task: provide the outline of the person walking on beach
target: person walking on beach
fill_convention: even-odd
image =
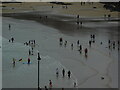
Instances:
[[[112,41],[108,40],[108,44],[109,50],[111,47],[111,42]]]
[[[90,38],[91,36],[91,42],[93,42],[93,35],[91,33]]]
[[[31,53],[32,51],[31,55],[33,55],[33,49],[34,49],[32,45],[31,48],[32,49]]]
[[[85,2],[82,3],[85,5]]]
[[[30,43],[26,42],[26,46],[30,45],[28,44]]]
[[[52,88],[53,87],[52,82],[53,81],[49,80],[49,87]]]
[[[73,50],[73,42],[71,45],[71,49]]]
[[[16,61],[14,57],[13,59],[13,69],[15,66],[15,61]]]
[[[95,39],[95,34],[93,34],[93,39]]]
[[[29,48],[29,57],[31,54],[31,52]]]
[[[35,42],[37,41],[33,40],[34,45],[37,43]]]
[[[113,49],[115,49],[115,41],[113,41]]]
[[[13,58],[13,65],[15,65],[15,58]]]
[[[79,39],[77,42],[77,45],[79,45]]]
[[[92,40],[93,36],[93,35],[91,34],[90,36]]]
[[[82,23],[83,25],[82,21],[80,23],[82,28]]]
[[[109,44],[112,42],[109,40],[108,43]]]
[[[79,48],[78,52],[79,50],[81,53],[82,49],[82,45],[80,45]]]
[[[75,81],[74,83],[74,88],[75,88],[77,84],[76,83]]]
[[[29,40],[28,44],[30,45],[31,41]]]
[[[63,68],[62,72],[63,78],[65,75],[65,70]]]
[[[56,71],[56,75],[58,78],[59,74],[59,71],[57,67]]]
[[[93,33],[93,44],[95,41],[95,35]]]
[[[63,42],[62,36],[59,40],[60,44],[61,46]]]
[[[67,42],[67,41],[65,41],[64,45],[66,48]]]
[[[53,4],[52,7],[53,9]]]
[[[68,78],[72,77],[71,76],[71,72],[69,70],[68,72]]]
[[[81,7],[83,3],[81,1]]]
[[[108,20],[110,20],[111,16],[111,14],[108,15]]]
[[[77,21],[77,25],[79,25],[79,21]]]
[[[9,41],[10,42],[11,42],[10,38]]]
[[[14,39],[13,36],[11,39],[11,40],[13,44]]]
[[[32,52],[33,50],[33,46],[31,46]]]
[[[28,58],[28,64],[30,64],[30,58]]]
[[[118,40],[118,47],[120,43]]]
[[[85,52],[85,56],[87,56],[88,50],[86,47]]]
[[[11,25],[9,23],[9,30],[11,30]]]
[[[89,46],[91,47],[91,39],[89,42]]]
[[[79,19],[79,15],[77,15],[77,19]]]

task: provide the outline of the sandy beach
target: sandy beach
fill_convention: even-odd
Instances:
[[[67,5],[67,9],[66,10],[65,5],[51,4],[53,3],[45,2],[31,2],[33,3],[29,2],[25,2],[27,3],[17,3],[19,4],[14,3],[10,4],[12,3],[8,4],[10,3],[6,4],[2,4],[2,6],[4,6],[2,10],[2,13],[12,13],[27,12],[34,12],[39,11],[39,12],[43,11],[44,12],[48,11],[50,13],[55,13],[59,15],[63,14],[63,15],[65,14],[69,16],[70,15],[78,15],[78,14],[82,17],[104,17],[104,14],[111,14],[112,17],[118,17],[119,12],[115,11],[112,11],[112,12],[109,10],[107,10],[104,8],[103,7],[104,4],[98,2],[94,2],[93,4],[86,3],[85,5],[81,5],[81,3],[79,2],[71,2],[71,5]],[[53,9],[52,7],[53,5]],[[97,8],[94,8],[95,7]]]
[[[48,3],[20,3],[16,4],[3,4],[4,7],[2,11],[3,19],[2,18],[3,33],[2,38],[3,36],[3,88],[37,88],[37,64],[36,60],[37,55],[37,51],[40,51],[41,57],[42,57],[40,69],[40,84],[43,89],[45,85],[49,88],[49,80],[53,80],[53,88],[74,88],[73,82],[76,82],[77,84],[76,88],[118,88],[118,52],[117,48],[119,47],[117,44],[119,34],[118,31],[119,26],[118,25],[119,20],[118,13],[120,12],[111,12],[103,8],[103,4],[99,3],[94,3],[93,5],[87,4],[83,6],[80,6],[80,3],[72,3],[72,5],[68,5],[68,9],[62,7],[64,6]],[[60,72],[64,67],[66,71],[71,70],[72,74],[70,79],[67,78],[67,73],[65,78],[60,77],[56,78],[55,71],[56,68],[59,68]],[[28,50],[31,49],[29,46],[25,46],[23,43],[30,40],[36,40],[37,45],[34,49],[34,56],[28,56]],[[18,60],[22,57],[26,61],[28,57],[31,58],[31,65],[24,64],[18,61],[14,69],[11,63],[13,57]],[[95,43],[90,47],[88,43],[91,33],[96,35]],[[109,39],[116,42],[116,49],[108,49],[108,41]],[[59,45],[59,38],[62,37],[64,41],[67,40],[68,42],[66,48],[64,45],[62,46]],[[76,44],[77,40],[80,40],[80,43],[83,47],[82,53],[78,52],[78,48]],[[83,22],[82,26],[76,23],[78,19],[75,17],[79,14],[80,15],[79,22]],[[88,48],[88,56],[86,59],[84,52],[84,48]],[[11,37],[15,37],[15,43],[10,43],[8,42]],[[104,18],[104,14],[111,14],[110,20]],[[11,30],[8,30],[8,25],[11,24]],[[71,47],[72,42],[74,47],[72,51]],[[105,77],[102,81],[101,77]],[[92,7],[98,7],[95,9]],[[102,42],[104,44],[99,44]],[[10,82],[13,81],[13,83]]]
[[[3,4],[3,6],[7,6],[6,7],[2,9],[2,15],[7,17],[11,17],[19,19],[33,20],[38,22],[44,25],[45,25],[58,29],[62,31],[73,31],[77,26],[77,21],[78,21],[76,17],[77,17],[78,14],[80,16],[79,21],[80,22],[82,21],[83,23],[90,22],[103,22],[114,21],[118,21],[120,20],[118,16],[119,12],[113,11],[114,12],[110,12],[110,10],[107,10],[103,8],[103,4],[97,2],[92,4],[86,3],[86,4],[81,6],[80,2],[78,3],[72,2],[71,4],[73,5],[68,5],[68,9],[62,7],[66,5],[59,5],[48,3],[49,2],[42,3],[38,2],[40,3],[35,2],[33,3],[27,2],[27,3],[9,4]],[[111,18],[109,21],[107,17],[105,21],[104,14],[109,15],[107,14],[111,14]],[[98,7],[96,9],[92,8],[94,7]],[[46,18],[47,15],[47,20]],[[52,7],[53,5],[53,9]],[[12,9],[13,8],[15,9]]]

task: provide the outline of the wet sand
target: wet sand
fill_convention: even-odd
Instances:
[[[36,49],[39,49],[43,55],[42,56],[50,55],[51,58],[50,61],[54,59],[59,61],[66,67],[73,72],[73,73],[78,80],[78,86],[81,87],[95,87],[94,85],[96,82],[98,83],[96,87],[117,87],[118,86],[114,85],[113,86],[114,82],[111,82],[111,76],[107,73],[109,73],[108,70],[111,70],[110,65],[113,61],[113,59],[114,59],[116,63],[117,59],[115,58],[110,58],[114,56],[115,55],[109,56],[108,54],[109,52],[107,48],[104,47],[107,46],[107,42],[108,38],[112,38],[112,39],[117,41],[117,36],[114,34],[118,31],[112,30],[110,30],[106,29],[103,27],[104,29],[103,31],[98,29],[97,30],[95,29],[97,24],[96,23],[92,26],[95,27],[91,30],[85,29],[87,30],[82,30],[80,34],[79,32],[76,36],[76,31],[69,33],[68,33],[69,31],[65,34],[61,34],[58,30],[48,27],[44,25],[43,26],[40,24],[33,21],[25,20],[14,19],[6,18],[3,17],[4,22],[3,29],[3,37],[5,37],[9,39],[11,36],[12,34],[15,38],[16,42],[18,42],[22,43],[29,40],[29,39],[33,39],[37,40],[38,44],[40,47]],[[82,54],[80,55],[77,50],[77,48],[76,46],[72,52],[69,44],[66,48],[66,49],[63,47],[59,47],[58,42],[59,37],[61,37],[62,36],[65,40],[70,41],[67,43],[74,43],[74,45],[76,44],[76,40],[78,40],[79,39],[81,44],[85,47],[89,48],[89,56],[86,61],[85,57],[84,59],[84,54]],[[91,37],[89,37],[91,33],[95,33],[97,36],[96,43],[91,46],[93,47],[90,48],[87,43],[90,38]],[[86,72],[84,68],[80,67],[82,66],[86,66],[90,68],[92,70],[96,72],[98,72],[93,75],[87,74],[84,75],[83,73],[88,73],[88,69]],[[10,35],[10,32],[8,30],[8,24],[11,23],[12,25],[12,32]],[[102,81],[101,81],[100,77],[103,75],[104,75],[106,79]],[[102,40],[104,44],[102,46],[98,43]],[[91,75],[88,77],[84,78],[85,75]],[[42,61],[42,63],[47,60],[49,60],[49,58],[47,59]],[[102,57],[104,59],[98,59],[98,57]],[[109,25],[108,27],[110,26],[108,22],[105,26]],[[118,69],[114,69],[116,70],[112,70],[111,72],[113,72]],[[110,52],[111,54],[115,52],[114,51]],[[73,34],[72,36],[66,34]],[[36,63],[34,60],[35,66],[36,68]],[[117,24],[116,23],[112,23],[112,25],[114,26],[113,24]],[[113,83],[112,86],[109,84]],[[104,26],[104,24],[100,25],[102,26]],[[30,68],[33,70],[34,70],[32,67]],[[91,81],[93,82],[91,86]],[[103,86],[103,84],[104,82],[105,86]],[[77,70],[79,70],[80,69],[79,73]],[[5,76],[6,81],[8,82]],[[11,47],[8,47],[5,49],[9,48]],[[115,73],[111,73],[112,75]],[[10,55],[12,54],[7,53]],[[5,61],[8,63],[10,62]],[[3,65],[6,66],[7,68],[7,65]],[[109,30],[110,32],[110,33],[108,32]],[[6,59],[5,59],[3,60],[8,60]],[[22,69],[23,71],[25,70],[23,69]],[[4,75],[9,75],[7,74],[6,74]],[[115,51],[117,54],[116,50]],[[113,65],[114,67],[114,62]],[[102,68],[101,66],[102,64]],[[73,67],[74,65],[74,69]]]
[[[72,15],[72,16],[70,15],[70,16],[67,16],[67,15],[58,15],[58,14],[52,14],[49,12],[46,11],[45,12],[36,12],[34,11],[34,12],[26,12],[26,13],[24,12],[24,13],[3,13],[3,15],[4,17],[12,17],[12,18],[16,18],[16,19],[23,19],[23,20],[33,20],[36,21],[44,25],[46,25],[54,28],[60,31],[59,32],[63,33],[63,34],[67,34],[68,36],[71,36],[71,35],[74,36],[75,35],[75,38],[77,38],[78,39],[79,38],[79,39],[82,39],[82,38],[85,40],[85,38],[89,37],[89,36],[91,33],[94,33],[99,36],[97,37],[98,38],[98,42],[103,39],[103,41],[106,41],[104,40],[104,36],[106,36],[105,34],[106,34],[106,31],[107,31],[107,34],[109,34],[106,39],[107,40],[107,38],[111,38],[111,39],[114,39],[117,40],[117,38],[115,37],[120,36],[118,35],[118,27],[113,25],[113,26],[111,25],[111,26],[109,25],[109,26],[106,26],[110,22],[111,23],[111,22],[114,23],[115,22],[115,23],[118,22],[119,20],[115,18],[112,18],[112,20],[109,21],[107,20],[107,21],[106,20],[105,21],[103,17],[102,18],[101,17],[97,17],[97,18],[90,18],[90,17],[87,17],[87,18],[82,18],[82,20],[80,19],[80,21],[82,21],[83,23],[82,27],[80,25],[79,26],[76,24],[77,19],[76,19],[76,15]],[[110,69],[109,65],[110,66],[110,64],[108,65],[108,69]],[[108,74],[109,72],[107,72],[108,77],[110,75]],[[87,42],[87,40],[83,42],[86,43]],[[77,37],[78,36],[82,37],[82,38]],[[98,26],[94,26],[94,25],[98,25]],[[102,27],[99,26],[100,24]],[[102,32],[105,32],[105,33],[102,33]],[[102,35],[103,35],[103,38],[102,38]],[[88,25],[87,27],[86,25]],[[97,30],[99,28],[99,30]],[[102,31],[102,29],[104,30]],[[100,36],[100,38],[98,38]],[[96,48],[96,46],[94,46]],[[96,59],[97,60],[98,57]],[[84,87],[84,85],[82,87]],[[112,31],[113,31],[113,34]],[[41,14],[41,13],[43,13]],[[46,17],[47,16],[47,18]],[[104,24],[105,23],[105,25]],[[110,31],[110,33],[109,32]],[[82,42],[82,40],[81,41]],[[101,49],[99,48],[99,49]],[[107,52],[105,51],[105,52]],[[76,75],[78,75],[76,74]],[[40,17],[41,17],[41,18]],[[107,23],[107,24],[106,23]],[[103,25],[103,26],[102,25]],[[100,30],[101,29],[101,30]],[[88,33],[88,34],[87,34]],[[117,34],[116,34],[117,33]],[[115,35],[116,34],[116,35]],[[101,35],[101,36],[100,36]],[[66,37],[66,36],[65,36]],[[83,37],[82,37],[83,36]],[[101,39],[102,38],[102,39]],[[106,43],[106,42],[105,42]],[[98,44],[98,43],[97,43]],[[101,50],[100,50],[101,51]],[[93,58],[93,57],[92,57]],[[108,71],[108,70],[107,70]],[[79,77],[79,76],[78,76]],[[109,87],[109,86],[108,87]]]
[[[104,20],[104,18],[99,18],[101,17],[95,18],[79,18],[79,20],[75,17],[77,16],[68,16],[62,15],[52,14],[48,14],[48,12],[33,12],[35,13],[31,12],[26,12],[28,13],[4,13],[2,14],[4,18],[5,17],[10,17],[18,19],[28,20],[32,20],[40,23],[44,25],[46,25],[56,29],[60,30],[60,32],[64,33],[68,33],[68,32],[72,34],[74,32],[78,33],[79,32],[81,31],[79,30],[84,30],[88,29],[86,30],[90,29],[88,30],[92,29],[84,26],[84,25],[92,22],[93,23],[97,23],[101,22],[101,23],[114,21],[117,22],[115,21],[120,21],[120,19],[118,18],[111,18],[111,20]],[[80,22],[84,23],[81,26]],[[78,26],[77,21],[79,21],[79,25]],[[108,27],[111,28],[115,28],[113,27]],[[47,19],[46,17],[47,15]],[[40,14],[41,13],[43,14]]]
[[[73,5],[68,5],[68,9],[62,7],[66,5],[59,5],[48,3],[43,2],[41,3],[31,3],[32,2],[28,3],[12,4],[2,4],[6,6],[7,7],[3,8],[2,15],[4,17],[10,17],[18,19],[29,20],[33,20],[38,22],[44,25],[46,25],[54,28],[59,30],[63,33],[68,33],[68,32],[72,34],[74,32],[78,33],[80,29],[81,30],[91,29],[84,26],[87,23],[94,22],[92,23],[102,22],[116,21],[120,21],[120,18],[118,18],[118,13],[120,12],[110,12],[110,11],[103,8],[103,5],[105,4],[97,3],[99,2],[92,4],[86,3],[85,5],[81,5],[81,3],[74,2],[70,3]],[[104,14],[111,14],[112,16],[112,18],[108,21],[108,18],[104,19]],[[78,19],[77,20],[77,15],[80,15],[80,18]],[[97,9],[93,9],[93,7],[97,7]],[[80,22],[81,23],[82,21],[83,25],[81,26]],[[79,25],[78,26],[77,21],[79,21]],[[13,8],[15,9],[10,9]],[[52,7],[53,5],[53,9]],[[46,17],[47,15],[47,19]]]

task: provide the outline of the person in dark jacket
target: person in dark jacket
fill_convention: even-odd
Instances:
[[[65,70],[63,68],[62,72],[63,78],[65,75]]]
[[[71,72],[69,70],[68,72],[68,76],[70,79],[71,75]]]

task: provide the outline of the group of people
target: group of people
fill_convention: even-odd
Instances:
[[[90,36],[91,38],[91,42],[95,43],[95,38],[96,38],[95,34],[91,34]]]
[[[80,16],[78,14],[77,17],[77,21],[76,22],[79,27],[79,23],[82,28],[82,26],[83,22],[81,21],[79,21]]]
[[[24,43],[24,45],[32,47],[31,48],[30,50],[29,48],[29,54],[28,52],[29,56],[32,55],[34,55],[33,52],[33,50],[36,44],[36,41],[34,40],[29,40],[29,41]]]
[[[111,14],[105,15],[107,14],[104,14],[104,18],[106,21],[106,19],[110,20],[111,16]]]
[[[108,40],[108,45],[109,49],[115,49],[117,45],[118,47],[118,52],[120,47],[119,48],[120,44],[120,42],[119,41],[115,42],[115,41]]]
[[[8,41],[13,43],[15,39],[12,37],[9,39],[10,40]],[[11,25],[10,23],[8,27],[9,29],[10,31],[11,29]]]
[[[14,39],[12,36],[10,40],[9,38],[9,42],[12,42],[13,43],[15,39]]]
[[[28,46],[28,44],[31,48],[31,51],[29,48],[29,54],[28,52],[29,56],[32,55],[33,55],[33,48],[35,47],[36,41],[34,40],[29,40],[29,41],[24,43],[24,45]],[[28,56],[27,63],[28,64],[32,63],[31,62],[31,60]],[[15,67],[16,60],[17,59],[13,58],[13,64]],[[19,62],[23,61],[23,59],[22,58],[18,60]],[[13,40],[12,41],[13,43]],[[24,65],[24,62],[23,63]]]
[[[46,85],[43,89],[41,88],[38,90],[51,90],[53,89],[49,87],[49,89]],[[49,82],[50,86],[52,83],[50,79]],[[61,88],[61,90],[64,90],[64,88]],[[60,88],[59,87],[59,89],[60,89]]]
[[[87,2],[89,5],[93,5],[94,2]],[[86,4],[86,2],[82,2],[81,1],[81,6]]]
[[[53,86],[52,80],[49,80],[49,87],[45,86],[44,89],[45,90],[51,90]],[[41,90],[42,90],[42,88],[38,89]]]
[[[89,40],[89,45],[91,48],[92,43],[95,43],[95,36],[96,38],[95,34],[91,34],[90,36],[91,40]]]
[[[32,54],[30,50],[29,51],[29,55],[32,55],[33,53],[33,47],[35,47],[35,40],[29,40],[29,42],[25,42],[24,45],[28,46],[29,44],[32,48]],[[13,62],[13,67],[15,67],[16,61],[18,61],[14,58],[13,57],[12,64]],[[9,38],[9,42],[12,42],[12,44],[15,40],[12,36],[10,40]],[[28,58],[27,63],[28,64],[30,64],[31,61],[30,58]],[[9,24],[8,28],[9,26],[9,30],[11,30],[11,24]],[[22,57],[21,59],[18,60],[19,62],[23,61]]]
[[[65,40],[64,42],[62,36],[60,39],[59,37],[60,46],[64,45],[66,47],[68,42]],[[78,51],[81,53],[82,53],[83,48],[81,44],[80,46],[80,41],[78,39],[77,43],[77,47],[79,47]],[[85,47],[84,51],[86,58],[88,54],[88,49],[86,48]],[[93,36],[91,41],[92,42],[90,43],[95,42],[95,35],[91,35]],[[71,48],[73,51],[74,46],[73,42],[72,44],[71,42]]]
[[[64,68],[62,70],[62,77],[64,78],[66,74],[66,72]],[[56,76],[57,78],[60,74],[58,67],[56,70]],[[71,79],[71,73],[70,69],[67,73],[69,79],[70,77]]]
[[[24,45],[29,46],[27,45],[34,46],[35,48],[36,41],[34,40],[29,40],[29,41],[24,43]]]
[[[65,69],[63,68],[61,72],[63,79],[65,77],[66,73]],[[57,69],[56,67],[56,77],[58,78],[60,74],[58,67]],[[52,80],[49,80],[49,88],[52,88],[53,87],[53,83]],[[68,78],[70,79],[71,77],[71,73],[70,69],[67,73]],[[47,86],[45,86],[45,90],[48,90]],[[76,84],[77,83],[74,83],[74,87]],[[41,90],[42,90],[42,89],[41,88]]]
[[[66,47],[68,42],[67,41],[66,39],[64,42],[62,36],[60,39],[59,37],[59,42],[60,46],[64,45]],[[71,50],[72,48],[72,51],[74,46],[72,42],[71,44]]]
[[[15,67],[16,61],[17,61],[14,57],[12,63],[13,63],[13,67]],[[30,58],[28,58],[27,63],[28,64],[30,64],[31,61]],[[18,61],[18,62],[22,62],[23,60],[21,57]],[[25,64],[25,61],[22,63]]]
[[[47,17],[49,16],[42,16],[44,17],[40,16],[40,19],[44,18],[45,19],[49,18]]]

